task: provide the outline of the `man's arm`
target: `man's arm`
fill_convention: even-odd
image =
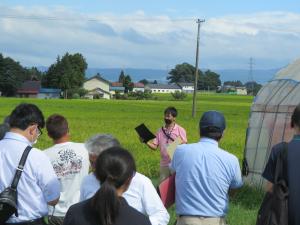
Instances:
[[[150,149],[155,150],[157,149],[158,145],[154,144],[152,141],[148,141],[146,144]]]
[[[234,156],[233,167],[233,171],[232,178],[230,186],[230,189],[235,189],[240,188],[243,184],[242,176],[241,175],[241,171],[238,159],[235,157]],[[229,191],[232,192],[234,191]]]
[[[273,191],[273,183],[272,183],[269,181],[267,181],[265,187],[265,191],[268,192],[272,193]]]
[[[148,215],[152,225],[167,225],[169,221],[170,217],[160,198],[157,193],[157,192],[152,183],[148,178],[145,182],[144,180],[142,197],[143,205],[147,214]]]
[[[38,171],[38,179],[39,185],[42,191],[47,204],[53,206],[57,204],[59,200],[60,196],[60,192],[61,186],[60,188],[60,183],[49,159],[42,151],[39,157],[39,166],[37,167]]]
[[[56,199],[52,201],[47,202],[48,205],[53,206],[54,206],[58,203],[59,199],[58,197],[57,199]]]

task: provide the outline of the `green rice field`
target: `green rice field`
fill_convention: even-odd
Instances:
[[[242,161],[247,124],[253,97],[249,96],[237,96],[214,94],[199,94],[197,97],[197,114],[195,118],[191,117],[192,101],[192,96],[190,96],[184,101],[173,101],[170,95],[156,95],[156,100],[64,100],[32,99],[0,98],[0,120],[10,113],[13,108],[18,104],[22,102],[33,103],[39,106],[46,117],[54,113],[58,113],[63,115],[68,119],[69,123],[72,140],[76,142],[83,142],[96,133],[110,133],[120,140],[123,146],[132,152],[136,160],[138,171],[150,177],[156,183],[159,172],[159,162],[160,156],[158,151],[154,152],[149,149],[144,145],[140,143],[134,128],[141,123],[145,123],[153,133],[163,125],[163,112],[166,107],[171,106],[175,106],[179,113],[177,118],[177,122],[186,129],[189,143],[196,142],[199,140],[198,126],[199,118],[204,111],[211,110],[217,110],[223,112],[227,121],[227,129],[223,140],[221,141],[220,146],[237,156]],[[242,187],[231,200],[228,218],[228,224],[233,225],[251,225],[255,224],[256,215],[263,193],[248,187]],[[39,140],[36,146],[37,148],[44,149],[52,145],[44,128],[44,133]],[[171,220],[169,224],[173,225],[176,218],[173,208],[169,210],[171,216]]]

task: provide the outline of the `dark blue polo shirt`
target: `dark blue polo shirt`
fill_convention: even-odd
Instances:
[[[289,225],[300,225],[300,215],[299,211],[300,207],[300,135],[295,135],[291,142],[288,143],[288,178],[287,178],[289,189]],[[272,149],[270,156],[265,169],[262,175],[263,177],[272,183],[274,183],[275,168],[276,164],[276,160],[279,154],[283,149],[283,144],[282,143],[275,145]]]

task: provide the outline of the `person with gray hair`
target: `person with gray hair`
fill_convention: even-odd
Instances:
[[[136,173],[128,189],[123,195],[123,196],[131,207],[148,216],[150,220],[152,225],[167,225],[169,221],[169,215],[167,211],[163,205],[150,179],[142,174],[137,172]],[[120,147],[120,142],[110,134],[97,134],[86,141],[85,146],[89,153],[89,158],[91,163],[92,171],[89,175],[84,178],[81,187],[81,192],[80,201],[93,197],[100,187],[99,181],[96,178],[94,173],[95,169],[95,164],[98,157],[103,151],[109,149],[113,147]]]

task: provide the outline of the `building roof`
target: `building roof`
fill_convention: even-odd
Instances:
[[[89,93],[93,93],[91,94],[96,93],[105,93],[109,95],[110,95],[110,93],[100,88],[96,88],[94,89],[93,89],[89,91],[87,92]]]
[[[61,89],[47,88],[40,88],[39,93],[55,93],[60,94],[61,93]]]
[[[181,87],[186,86],[190,86],[194,87],[194,83],[180,82],[178,83],[177,84]]]
[[[148,84],[145,86],[151,89],[179,89],[181,88],[177,85],[175,84]]]
[[[138,82],[139,83],[134,83],[133,86],[135,88],[143,88],[146,86],[142,83]]]
[[[25,81],[25,83],[24,81],[22,85],[17,91],[17,93],[22,94],[38,94],[41,87],[41,82],[39,81]]]
[[[123,87],[123,84],[120,82],[111,82],[111,87]]]
[[[124,91],[125,89],[125,87],[115,86],[110,86],[109,90],[112,91]]]
[[[85,82],[89,81],[93,79],[98,79],[98,80],[108,84],[110,85],[110,82],[107,80],[103,78],[99,75],[96,75],[86,80]]]

